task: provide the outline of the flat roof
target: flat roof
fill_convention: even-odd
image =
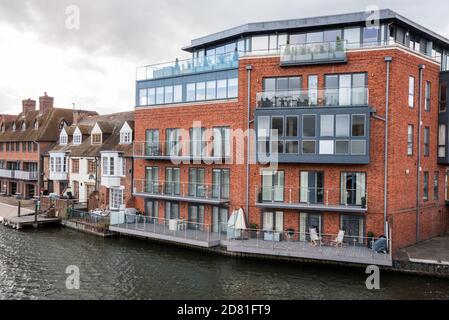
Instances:
[[[229,39],[235,38],[249,34],[253,34],[283,30],[284,31],[312,28],[316,28],[330,25],[337,26],[351,25],[363,23],[370,17],[371,13],[367,12],[350,13],[316,17],[296,19],[251,23],[232,28],[192,40],[190,45],[183,48],[183,50],[190,52],[198,47],[202,47]],[[390,20],[395,20],[422,34],[426,34],[429,39],[449,48],[449,39],[442,36],[408,19],[389,9],[383,9],[379,11],[379,17],[381,21]]]

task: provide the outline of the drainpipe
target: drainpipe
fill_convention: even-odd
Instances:
[[[390,75],[390,66],[393,59],[392,57],[385,57],[385,61],[387,65],[386,85],[386,98],[385,121],[385,140],[384,145],[385,143],[384,150],[384,235],[388,235],[389,239],[391,235],[388,234],[387,220],[388,206],[388,153],[389,123],[389,97]]]
[[[420,186],[421,180],[421,159],[422,161],[421,152],[422,148],[421,147],[422,125],[422,88],[423,72],[426,66],[421,64],[419,67],[419,91],[418,96],[419,100],[418,107],[418,150],[417,172],[416,203],[416,243],[420,242],[420,213],[421,205],[420,192],[421,184]]]
[[[247,148],[246,181],[246,220],[249,224],[249,214],[250,182],[250,164],[251,142],[250,128],[251,124],[251,77],[252,65],[246,65],[247,75],[247,134],[248,139],[247,142]]]

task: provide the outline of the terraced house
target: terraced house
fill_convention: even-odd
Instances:
[[[0,117],[0,186],[1,194],[8,196],[20,195],[28,199],[39,195],[42,186],[43,164],[43,156],[58,139],[60,127],[71,124],[73,119],[72,110],[60,108],[54,108],[54,98],[45,94],[39,98],[39,109],[36,109],[36,101],[29,99],[22,101],[22,111],[19,115],[13,116],[9,115]]]
[[[119,225],[114,230],[210,247],[221,243],[234,252],[370,263],[377,257],[368,248],[371,239],[386,235],[391,251],[443,233],[447,228],[448,173],[449,155],[447,147],[448,126],[447,89],[449,62],[449,40],[390,10],[380,10],[378,23],[371,24],[371,15],[364,12],[313,18],[247,24],[193,40],[183,50],[192,54],[190,59],[138,68],[136,86],[134,165],[134,192],[137,207],[147,215],[132,231]],[[244,211],[248,235],[229,237],[229,217],[239,207]],[[242,145],[234,135],[249,130],[255,132]],[[345,246],[340,250],[332,247],[335,242]],[[240,152],[245,161],[236,161]],[[391,263],[390,257],[384,257],[385,264]],[[317,251],[308,242],[321,247]]]
[[[63,127],[60,132],[58,143],[48,152],[48,173],[45,178],[47,184],[51,187],[48,192],[66,196],[69,192],[79,203],[89,203],[89,208],[97,209],[118,210],[124,207],[132,207],[131,185],[132,167],[132,149],[134,122],[134,112],[128,112],[106,115],[100,115],[90,112],[76,111],[74,115],[72,125]]]

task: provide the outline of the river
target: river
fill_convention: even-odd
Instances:
[[[449,280],[388,273],[381,274],[381,290],[368,292],[365,285],[366,276],[362,270],[343,269],[319,266],[237,259],[191,250],[163,245],[142,240],[122,238],[104,239],[63,228],[18,231],[0,226],[0,299],[194,299],[449,299]],[[66,288],[66,268],[70,265],[78,266],[80,271],[80,290],[70,290]]]

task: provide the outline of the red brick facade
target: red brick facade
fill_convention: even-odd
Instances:
[[[368,74],[369,104],[378,116],[385,117],[386,91],[386,56],[392,56],[390,86],[388,201],[388,220],[393,232],[393,247],[399,248],[416,243],[416,194],[418,130],[419,65],[424,63],[423,85],[429,80],[431,84],[431,103],[430,112],[424,111],[424,86],[422,90],[422,117],[423,127],[430,127],[430,155],[422,158],[422,172],[429,172],[429,201],[421,201],[420,241],[439,235],[447,230],[448,214],[445,204],[445,186],[446,168],[437,164],[439,65],[424,57],[397,48],[393,49],[354,51],[348,53],[348,63],[282,68],[279,64],[279,57],[248,57],[240,59],[239,74],[239,99],[226,102],[219,102],[173,106],[165,108],[137,108],[135,115],[136,142],[144,142],[146,129],[159,129],[161,142],[165,139],[165,129],[170,128],[190,129],[194,121],[201,121],[203,127],[208,128],[223,126],[245,130],[247,126],[247,65],[251,65],[251,120],[255,117],[256,93],[263,90],[263,77],[301,76],[303,89],[308,89],[308,75],[318,75],[320,89],[324,89],[324,75],[329,74],[364,72]],[[385,123],[371,116],[370,163],[366,165],[279,164],[279,169],[285,172],[285,188],[299,188],[299,171],[324,171],[324,187],[329,189],[340,188],[340,172],[366,172],[366,179],[368,211],[365,215],[365,233],[372,231],[377,237],[383,234],[384,196],[384,135]],[[246,209],[246,165],[204,165],[198,165],[206,169],[206,183],[212,183],[212,169],[222,167],[231,169],[230,180],[230,212],[241,207]],[[256,207],[256,189],[261,186],[260,165],[251,165],[250,176],[249,224],[257,224],[260,228],[262,221],[262,210]],[[160,161],[135,159],[135,180],[145,180],[145,166],[159,166],[159,180],[164,181],[165,167],[174,167],[170,161]],[[341,229],[339,212],[323,212],[323,234],[336,234]],[[299,231],[300,211],[284,211],[284,230]],[[407,156],[407,133],[408,123],[414,126],[415,141],[413,156]],[[415,108],[408,108],[408,76],[415,77]],[[433,177],[435,172],[439,172],[439,192],[437,201],[433,193]],[[188,169],[193,165],[181,165],[181,182],[188,182]],[[211,223],[212,205],[205,205],[205,224]],[[188,204],[181,203],[180,216],[186,219]],[[144,212],[144,199],[138,196],[136,206]],[[164,201],[159,201],[159,217],[164,218]],[[423,188],[421,184],[421,199]]]

